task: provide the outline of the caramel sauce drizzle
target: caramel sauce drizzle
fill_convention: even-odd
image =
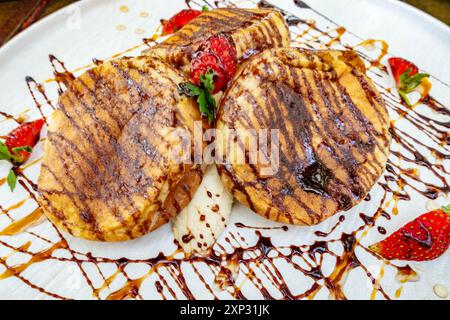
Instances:
[[[311,49],[332,47],[357,50],[368,66],[368,73],[382,94],[389,110],[399,117],[392,121],[391,132],[395,145],[399,148],[392,149],[385,174],[378,184],[382,191],[382,197],[375,213],[360,213],[363,224],[351,232],[338,234],[341,226],[345,221],[345,214],[339,217],[335,225],[327,231],[316,231],[315,235],[320,239],[310,245],[300,244],[284,246],[274,244],[268,235],[272,232],[288,231],[288,227],[256,227],[237,223],[227,232],[222,241],[214,246],[207,257],[185,256],[178,247],[171,255],[160,254],[151,259],[112,259],[74,251],[56,227],[49,221],[45,222],[58,234],[60,241],[53,242],[40,235],[26,230],[42,218],[42,211],[39,207],[22,219],[14,220],[9,212],[20,208],[28,199],[38,204],[36,184],[23,173],[25,169],[39,163],[38,159],[17,169],[18,183],[29,195],[25,200],[1,210],[13,222],[0,232],[0,236],[8,237],[23,232],[47,243],[49,247],[37,252],[30,252],[31,241],[15,248],[2,237],[0,244],[12,250],[9,255],[0,259],[5,271],[0,275],[0,279],[15,277],[31,288],[54,298],[63,299],[67,298],[51,292],[22,277],[22,273],[32,265],[48,260],[54,260],[76,264],[92,292],[93,297],[100,299],[101,293],[108,292],[106,299],[141,299],[140,289],[144,285],[150,285],[150,276],[155,275],[157,279],[152,284],[162,299],[183,298],[195,299],[196,295],[192,292],[182,270],[184,265],[189,264],[200,282],[213,299],[218,299],[217,293],[223,289],[236,299],[250,299],[245,288],[250,285],[265,299],[313,299],[325,287],[333,299],[346,299],[344,288],[347,275],[356,268],[362,269],[373,286],[370,297],[374,299],[380,296],[387,299],[400,297],[405,288],[404,283],[417,278],[417,274],[409,265],[399,266],[374,255],[361,242],[373,227],[382,233],[387,231],[377,224],[380,217],[390,220],[390,214],[401,214],[398,208],[399,202],[411,200],[411,192],[416,192],[424,198],[435,199],[440,195],[449,193],[448,177],[450,173],[442,162],[450,159],[449,140],[449,122],[431,118],[406,105],[388,88],[378,81],[388,73],[382,61],[389,53],[388,44],[381,40],[365,40],[335,23],[300,0],[294,0],[297,6],[311,10],[336,27],[330,31],[322,30],[316,21],[306,21],[286,11],[282,11],[290,26],[296,44]],[[45,84],[56,82],[61,90],[77,73],[104,62],[96,58],[91,64],[69,71],[62,61],[51,55],[50,59],[55,71],[55,78],[44,80]],[[28,76],[26,82],[37,109],[44,117],[55,108],[45,91],[45,86]],[[302,293],[293,293],[287,283],[286,276],[278,267],[280,262],[287,263],[297,272],[313,281],[312,285]],[[430,96],[431,82],[424,81],[418,104],[424,105],[439,116],[450,116],[450,109]],[[386,267],[396,268],[401,284],[391,298],[380,284]],[[358,259],[357,248],[379,260],[381,267],[376,276]],[[148,272],[139,278],[131,279],[125,270],[129,263],[145,264],[150,267]],[[85,263],[94,263],[103,280],[102,286],[94,286],[84,268]],[[426,136],[426,142],[420,141],[396,125],[400,119],[409,123]],[[200,7],[204,4],[217,7],[235,5],[229,1],[215,1],[213,5],[205,1],[186,0],[186,6]],[[113,59],[146,45],[152,46],[158,38],[157,31],[154,37],[144,39],[143,43],[104,60]],[[11,266],[6,262],[7,258],[18,252],[29,255],[29,261]],[[326,254],[336,259],[333,271],[325,277],[321,268]],[[98,265],[102,263],[114,264],[118,269],[110,276],[105,278]],[[127,282],[118,290],[111,292],[110,285],[122,274]],[[341,40],[345,34],[360,41],[352,47]],[[5,121],[20,123],[21,119],[0,111]],[[343,254],[337,254],[328,247],[332,242],[343,247]],[[361,48],[381,51],[375,59],[369,57]],[[57,249],[69,252],[70,258],[57,257],[53,254]],[[425,180],[422,175],[425,170],[436,178],[431,181]],[[252,230],[253,240],[240,234],[240,230],[247,231]],[[253,4],[263,7],[273,7],[267,1],[260,1]],[[212,274],[215,279],[214,284],[207,280],[206,273]],[[427,150],[433,158],[423,153],[423,149]],[[439,79],[433,78],[448,87],[450,87]],[[0,187],[7,179],[1,178]],[[169,283],[175,283],[175,288]]]
[[[23,231],[36,224],[42,217],[43,219],[43,213],[42,209],[39,207],[36,209],[30,214],[25,217],[13,222],[7,227],[1,231],[0,232],[0,236],[11,236],[19,233]]]
[[[372,39],[368,39],[368,40],[363,41],[354,47],[355,48],[359,47],[363,47],[369,50],[369,51],[374,50],[377,48],[375,44],[380,42],[381,46],[379,56],[374,60],[370,61],[370,68],[375,67],[380,67],[384,69],[384,67],[381,63],[382,59],[388,54],[389,44],[383,40]]]

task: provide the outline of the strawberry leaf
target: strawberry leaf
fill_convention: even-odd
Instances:
[[[420,73],[413,76],[409,79],[407,87],[407,91],[408,93],[413,91],[415,89],[421,84],[422,80],[429,77],[429,74]]]
[[[208,71],[205,75],[201,75],[199,79],[200,80],[200,84],[207,90],[211,93],[214,89],[214,83],[213,79],[214,77],[214,73],[212,70],[208,70]]]
[[[442,211],[450,215],[450,205],[446,205],[448,206],[443,206],[442,209]]]
[[[8,148],[4,143],[0,141],[0,160],[8,160],[8,161],[12,159],[13,157],[10,152]]]
[[[197,99],[197,103],[199,104],[199,109],[202,114],[203,115],[207,116],[209,122],[211,118],[211,113],[209,107],[208,109],[208,104],[205,91],[206,90],[202,90],[200,94]]]
[[[182,96],[183,94],[189,97],[192,97],[200,95],[200,93],[202,90],[201,88],[189,82],[187,82],[179,84],[178,89],[179,92]]]
[[[201,10],[202,12],[206,12],[210,10],[209,9],[208,6],[204,5],[203,5]]]
[[[11,169],[8,174],[7,179],[8,186],[9,186],[11,191],[14,191],[15,187],[16,187],[17,177],[13,169]]]
[[[197,97],[197,102],[199,106],[199,109],[203,116],[207,117],[209,124],[214,120],[216,106],[216,102],[211,92],[214,90],[214,84],[213,79],[214,75],[213,71],[209,70],[205,75],[201,75],[199,79],[200,81],[200,87],[188,82],[179,84],[178,87],[179,93],[185,95],[189,97]]]
[[[411,75],[412,70],[413,69],[409,68],[400,76],[400,82],[398,90],[401,97],[406,103],[408,106],[412,106],[412,105],[407,95],[408,94],[414,91],[421,83],[423,79],[429,77],[429,74],[422,73],[418,73],[413,75]]]
[[[404,73],[400,75],[400,87],[407,81],[410,76],[412,69],[410,68],[408,68]]]

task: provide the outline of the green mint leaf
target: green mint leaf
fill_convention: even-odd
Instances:
[[[442,207],[442,211],[448,214],[450,214],[450,205],[446,205],[448,206],[444,206]]]
[[[197,101],[198,105],[199,103],[199,108],[202,113],[206,112],[207,110],[207,102],[204,90],[202,90],[198,96]]]
[[[17,177],[13,169],[11,169],[7,177],[7,181],[8,185],[10,188],[11,192],[14,191],[15,187],[16,187]]]
[[[401,86],[406,83],[408,79],[410,76],[410,74],[412,70],[413,69],[409,68],[402,74],[401,75],[399,81],[400,79],[400,86]]]
[[[0,153],[0,160],[11,160],[11,156],[7,154],[3,153]]]
[[[199,105],[199,109],[201,113],[206,115],[208,112],[209,111],[208,104],[206,97],[206,94],[204,90],[203,89],[197,99],[197,101]]]
[[[208,70],[208,71],[205,75],[201,75],[200,78],[200,83],[204,88],[210,92],[212,92],[214,89],[214,83],[213,79],[214,77],[214,73],[212,70]]]
[[[8,161],[12,159],[12,157],[10,153],[5,153],[7,152],[0,151],[0,160],[8,160]]]
[[[4,143],[0,141],[0,160],[11,160],[12,158],[12,156],[8,148]]]
[[[408,79],[407,84],[405,91],[408,93],[412,92],[415,89],[420,85],[423,79],[429,77],[429,74],[419,73],[413,76]]]
[[[400,77],[400,85],[399,90],[403,91],[405,93],[410,93],[420,85],[423,79],[429,77],[429,75],[424,73],[418,73],[414,75],[411,76],[410,74],[412,70],[410,68],[404,72]]]
[[[213,95],[208,91],[206,91],[205,95],[209,106],[211,106],[214,110],[216,107],[216,101]]]
[[[6,160],[10,161],[13,157],[7,146],[1,141],[0,142],[0,160]]]
[[[198,97],[197,101],[199,105],[199,109],[202,114],[202,115],[207,117],[209,123],[211,123],[214,118],[215,99],[213,104],[212,105],[210,98],[214,99],[211,95],[207,90],[202,90],[201,94]]]
[[[202,12],[206,12],[210,10],[209,9],[208,6],[204,5],[203,5],[201,10]]]
[[[200,87],[188,82],[182,83],[178,85],[178,90],[181,95],[185,95],[189,97],[197,97],[197,102],[199,106],[199,109],[203,116],[207,117],[209,124],[214,120],[216,106],[216,102],[211,92],[214,90],[214,80],[213,82],[214,73],[211,69],[206,74],[200,76]]]
[[[400,90],[399,89],[399,94],[403,100],[404,100],[407,105],[411,107],[412,105],[408,97],[407,98],[407,94],[404,91]]]
[[[185,95],[191,97],[197,96],[200,94],[201,90],[201,88],[191,83],[187,82],[186,82],[178,85],[178,90],[181,95]]]

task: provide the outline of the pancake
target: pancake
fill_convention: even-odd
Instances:
[[[200,121],[205,130],[208,126],[202,119],[194,99],[179,95],[177,85],[188,80],[180,71],[161,61],[144,57],[121,59],[104,63],[88,71],[68,84],[65,92],[60,96],[58,109],[53,115],[49,128],[44,157],[38,184],[42,205],[47,216],[55,225],[75,236],[91,240],[116,241],[133,239],[149,232],[168,221],[187,205],[202,179],[205,167],[181,162],[172,154],[175,147],[183,143],[178,134],[171,134],[180,129],[193,133],[195,121]]]
[[[170,37],[164,42],[144,52],[143,56],[136,58],[125,58],[106,62],[90,70],[67,84],[67,89],[59,99],[59,108],[52,117],[38,186],[42,205],[47,216],[59,227],[75,236],[91,240],[118,241],[133,239],[149,232],[167,222],[188,205],[201,182],[206,166],[180,163],[170,157],[175,147],[185,143],[169,134],[179,129],[186,129],[193,136],[194,120],[202,121],[195,99],[179,95],[178,85],[189,80],[188,75],[183,73],[189,64],[192,55],[205,40],[215,33],[228,32],[236,45],[239,61],[267,48],[288,45],[290,40],[289,31],[282,17],[278,12],[270,10],[228,8],[213,10],[203,14]],[[204,129],[209,127],[203,122]]]
[[[158,58],[182,68],[188,66],[193,55],[205,40],[215,34],[222,33],[228,33],[234,41],[237,52],[237,60],[241,61],[268,48],[284,47],[289,45],[291,40],[290,36],[290,32],[281,14],[277,10],[260,9],[220,8],[208,11],[200,15],[171,36],[162,43],[144,51],[143,54]]]
[[[284,48],[268,50],[248,60],[235,77],[221,102],[218,114],[217,128],[221,133],[218,140],[218,153],[222,163],[217,166],[223,182],[236,199],[257,213],[269,219],[289,224],[308,225],[316,224],[341,211],[348,210],[364,199],[385,168],[390,145],[389,118],[383,100],[372,83],[366,76],[363,61],[352,51],[309,51],[296,48]],[[252,164],[248,162],[249,144],[245,137],[249,130],[277,129],[279,144],[278,162],[271,166],[263,161],[269,154],[262,155]],[[267,173],[267,165],[274,171]]]

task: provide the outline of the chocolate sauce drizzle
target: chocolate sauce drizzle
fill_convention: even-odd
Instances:
[[[378,183],[380,198],[375,191],[366,198],[365,204],[377,204],[377,208],[360,213],[362,224],[344,232],[346,213],[335,218],[336,224],[327,230],[317,227],[314,233],[317,239],[313,243],[282,245],[277,243],[292,229],[299,233],[312,232],[306,228],[253,226],[237,223],[229,228],[221,241],[217,242],[207,257],[185,256],[179,247],[175,247],[171,255],[161,253],[155,257],[146,259],[113,259],[73,250],[63,234],[49,221],[45,222],[46,235],[53,232],[57,237],[47,237],[27,229],[42,219],[42,210],[38,207],[36,182],[27,175],[27,169],[39,161],[15,169],[18,176],[18,189],[27,196],[20,202],[7,206],[0,202],[0,211],[12,222],[0,232],[0,245],[28,257],[22,264],[10,265],[5,257],[0,258],[0,264],[5,267],[0,279],[15,277],[29,287],[53,298],[62,299],[70,298],[40,286],[21,274],[31,266],[46,261],[54,261],[75,266],[83,276],[85,284],[96,299],[142,299],[142,289],[150,285],[162,299],[198,298],[184,275],[186,264],[190,266],[198,281],[213,300],[222,297],[224,292],[237,299],[255,298],[276,299],[312,299],[325,290],[332,299],[346,299],[345,282],[348,275],[352,270],[361,269],[372,286],[371,298],[399,298],[403,290],[403,283],[394,294],[388,294],[381,284],[381,279],[385,273],[385,267],[394,267],[404,283],[418,275],[407,265],[396,265],[372,254],[363,243],[368,232],[374,228],[383,236],[387,230],[379,224],[391,220],[391,215],[401,214],[399,204],[410,200],[422,201],[448,195],[450,174],[447,163],[450,158],[449,109],[425,92],[415,107],[407,107],[391,89],[382,84],[381,80],[387,75],[387,69],[380,61],[389,54],[387,44],[380,40],[364,40],[356,34],[337,25],[332,20],[308,6],[302,1],[294,0],[295,5],[303,10],[309,10],[336,28],[328,31],[313,20],[306,21],[292,13],[280,10],[289,24],[297,46],[312,49],[329,47],[356,50],[368,66],[368,73],[382,94],[391,115],[392,148],[385,174]],[[45,119],[56,107],[47,94],[44,85],[27,76],[26,82],[36,107]],[[45,82],[57,81],[59,94],[65,85],[75,77],[57,57],[49,55],[55,78]],[[185,0],[188,7],[196,8],[206,5],[213,7],[236,6],[230,1],[201,1]],[[363,253],[377,260],[382,266],[377,276],[361,262],[360,257]],[[137,278],[131,278],[125,269],[132,264],[147,265],[148,272]],[[19,246],[8,243],[9,237],[21,232],[25,233],[33,239]],[[19,219],[13,218],[15,210],[31,201],[35,208],[27,215]],[[311,284],[298,292],[293,290],[289,280],[304,277]],[[88,264],[95,267],[103,283],[94,285],[87,271]],[[368,44],[380,50],[378,57],[374,60],[362,48]],[[335,262],[332,272],[324,272],[324,260],[331,257]],[[115,265],[116,271],[107,277],[102,270],[101,264]],[[29,249],[34,240],[46,244],[45,249],[36,252]],[[111,286],[118,277],[125,278],[125,283],[118,289],[111,290]],[[19,117],[0,112],[5,121],[21,122]],[[268,2],[263,0],[252,4],[266,8],[275,7]],[[279,266],[283,264],[289,266],[290,273],[286,274]],[[419,104],[430,111],[425,114],[417,108]],[[414,129],[406,130],[402,123],[406,123]],[[101,64],[102,60],[94,59],[93,65]],[[54,251],[65,251],[65,255],[56,255]],[[432,78],[445,86],[450,86],[439,79]],[[410,132],[421,132],[421,139]],[[348,44],[351,40],[359,43],[352,46]],[[342,250],[333,250],[332,246],[339,246]],[[5,184],[5,179],[0,179],[0,185]],[[143,45],[150,45],[145,39]]]

